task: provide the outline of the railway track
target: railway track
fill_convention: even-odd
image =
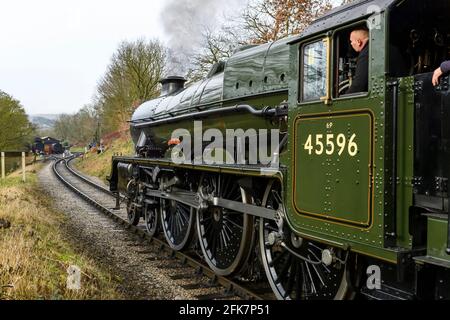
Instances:
[[[203,263],[195,250],[190,250],[186,252],[175,251],[162,239],[150,236],[142,223],[134,226],[128,222],[126,210],[111,206],[116,204],[116,198],[109,190],[86,177],[72,168],[69,163],[77,157],[62,159],[54,158],[53,172],[60,181],[72,191],[85,200],[101,212],[109,217],[137,238],[139,245],[138,251],[143,254],[155,253],[160,257],[171,262],[162,268],[172,269],[170,278],[175,281],[185,279],[195,280],[194,282],[181,286],[186,290],[194,290],[201,293],[194,296],[200,300],[218,300],[222,299],[237,300],[261,300],[274,299],[272,292],[266,283],[248,281],[244,282],[216,275],[210,268]]]

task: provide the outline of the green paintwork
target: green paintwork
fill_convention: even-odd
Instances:
[[[293,123],[293,154],[292,161],[293,207],[296,213],[303,216],[322,219],[359,228],[367,229],[372,226],[372,186],[371,181],[373,161],[372,157],[373,117],[370,111],[353,111],[349,113],[328,113],[304,116],[299,115]],[[311,138],[315,150],[306,150],[306,141]],[[338,135],[340,140],[341,148],[337,144]],[[319,145],[315,144],[318,138]]]
[[[232,56],[227,62],[225,70],[224,89],[224,99],[227,100],[271,91],[284,90],[287,88],[287,77],[289,62],[289,46],[286,44],[293,38],[287,38],[275,42],[262,45],[239,52]]]
[[[209,117],[201,119],[196,119],[196,121],[202,121],[202,126],[203,132],[209,129],[219,129],[224,135],[226,129],[241,129],[245,130],[250,129],[277,129],[278,125],[265,118],[259,117],[244,113],[238,114],[227,114],[219,118],[215,117]],[[167,147],[167,143],[172,137],[172,133],[178,129],[185,129],[193,133],[194,124],[194,120],[186,120],[186,121],[145,128],[144,130],[147,136],[152,138],[154,143],[163,147]],[[276,106],[287,99],[287,92],[270,95],[265,95],[264,97],[256,96],[247,98],[240,101],[234,101],[230,104],[226,104],[223,106],[231,106],[237,104],[248,104],[258,109],[262,109],[266,106]],[[141,129],[135,130],[132,125],[131,131],[135,144],[138,139]]]
[[[303,39],[291,46],[291,76],[289,90],[289,134],[293,137],[302,137],[299,142],[294,139],[289,140],[288,175],[286,183],[287,197],[286,201],[288,221],[292,228],[304,236],[341,243],[344,248],[350,246],[353,250],[396,263],[396,250],[384,249],[384,214],[393,206],[389,203],[385,203],[385,184],[389,177],[385,176],[385,147],[386,125],[385,110],[386,98],[385,53],[386,22],[380,28],[371,31],[369,67],[369,93],[347,98],[343,97],[332,99],[332,103],[328,105],[321,101],[306,103],[299,102],[298,81],[301,77],[298,66],[299,51],[305,43],[309,43],[315,39]],[[348,155],[341,159],[335,155],[316,157],[317,163],[312,163],[303,147],[307,134],[324,134],[342,133],[347,136],[356,133],[359,150],[358,155],[351,159]],[[298,132],[298,119],[305,118],[319,113],[323,119],[311,122]],[[297,203],[307,205],[320,215],[312,217],[299,213],[295,207]],[[304,163],[313,164],[312,169],[301,169]],[[326,129],[326,122],[332,123],[337,129]],[[333,220],[328,217],[344,219],[354,223]],[[316,36],[315,40],[324,39],[326,34]],[[296,184],[303,186],[303,191],[295,189]],[[337,118],[342,113],[348,113],[347,117]],[[383,13],[381,19],[385,22],[386,17]],[[305,180],[301,182],[302,172]],[[373,217],[368,220],[369,214]]]
[[[427,256],[438,259],[443,260],[450,262],[450,255],[446,254],[445,249],[446,251],[447,238],[448,222],[444,219],[428,217],[428,221],[427,244]]]
[[[271,95],[275,94],[282,95],[287,99],[287,77],[289,62],[289,47],[287,43],[293,38],[287,38],[275,42],[243,49],[235,53],[226,63],[224,72],[216,74],[201,81],[192,84],[177,94],[162,97],[146,102],[139,107],[133,115],[132,121],[149,118],[163,118],[168,116],[194,112],[199,108],[204,110],[241,103],[245,101],[254,102],[263,95]],[[269,101],[265,101],[260,107],[270,106]]]
[[[287,170],[271,175],[266,175],[267,179],[282,179],[288,224],[295,232],[304,237],[343,248],[350,247],[353,251],[397,264],[398,253],[408,251],[412,246],[409,232],[409,208],[413,205],[414,131],[414,81],[412,77],[400,79],[398,112],[397,185],[397,196],[394,200],[390,195],[392,179],[391,142],[392,132],[392,108],[387,83],[390,79],[385,75],[388,37],[388,19],[385,10],[380,13],[380,28],[372,29],[369,53],[369,92],[358,96],[333,98],[328,105],[321,101],[299,102],[299,93],[301,74],[299,59],[304,45],[335,34],[352,23],[367,16],[367,12],[360,7],[351,19],[343,11],[342,25],[337,25],[328,18],[318,22],[288,45],[292,38],[269,44],[251,47],[237,52],[227,62],[224,72],[192,85],[177,95],[160,98],[146,103],[134,114],[133,121],[151,116],[156,118],[167,117],[169,113],[180,114],[241,104],[248,104],[259,110],[267,106],[276,106],[288,98],[289,104],[289,115],[286,129],[289,135],[288,149],[280,155],[281,166]],[[246,114],[232,114],[221,117],[203,118],[203,131],[212,128],[224,131],[228,129],[265,129],[278,128],[278,123]],[[115,158],[115,162],[121,161],[144,165],[148,164],[194,170],[254,176],[262,175],[258,168],[185,165],[176,165],[167,160],[124,158]],[[430,218],[428,226],[428,255],[449,261],[444,252],[446,243],[447,225],[445,221]],[[145,129],[147,136],[152,138],[157,144],[166,145],[174,130],[182,128],[193,131],[193,120]],[[396,243],[388,245],[385,241],[385,227],[393,213],[394,201],[396,205],[397,234]],[[314,148],[311,155],[304,147],[309,135],[314,137],[312,143],[316,145],[315,137],[321,134],[324,151],[317,155]],[[339,155],[336,139],[340,133],[346,137],[346,149]],[[353,134],[358,148],[357,154],[350,155],[347,148]],[[334,135],[334,153],[327,154],[327,135]],[[394,1],[384,0],[381,9],[385,9]],[[333,42],[330,56],[334,56]]]
[[[135,112],[131,120],[133,121],[150,118],[157,119],[175,115],[194,113],[199,110],[209,110],[242,104],[247,104],[257,109],[262,109],[269,106],[274,107],[287,100],[287,75],[289,63],[289,46],[287,42],[292,38],[288,38],[272,43],[253,47],[237,52],[227,61],[224,72],[215,75],[202,81],[193,84],[177,94],[158,98],[144,103]],[[203,119],[203,129],[215,128],[221,130],[239,128],[245,130],[250,128],[257,129],[265,129],[278,128],[266,120],[246,114],[239,114],[235,115],[227,115],[218,119],[216,117]],[[194,122],[190,120],[170,125],[146,128],[145,132],[147,136],[152,138],[155,144],[161,146],[166,146],[171,137],[172,132],[176,129],[184,129],[191,130]],[[131,124],[131,132],[135,144],[140,136],[141,129],[135,129]]]
[[[408,229],[409,221],[409,209],[413,204],[413,188],[412,181],[414,173],[414,108],[414,93],[413,89],[414,81],[413,77],[401,79],[399,90],[398,128],[398,148],[397,171],[399,179],[397,185],[397,245],[404,248],[411,248],[412,244]]]
[[[152,165],[169,168],[173,168],[197,171],[200,172],[208,172],[223,173],[241,176],[263,177],[276,179],[282,181],[283,179],[283,172],[275,168],[268,168],[262,171],[260,166],[243,166],[237,167],[237,166],[222,164],[224,165],[190,164],[176,164],[167,159],[147,159],[117,156],[112,158],[113,164],[112,168],[116,168],[119,162],[145,166],[148,165]],[[114,169],[113,174],[114,176]]]

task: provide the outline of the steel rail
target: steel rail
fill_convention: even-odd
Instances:
[[[231,293],[245,300],[264,300],[259,295],[244,287],[230,279],[215,274],[209,267],[189,256],[181,252],[172,249],[168,244],[161,240],[154,237],[149,236],[144,230],[130,224],[111,210],[107,208],[94,199],[90,197],[83,192],[64,178],[57,169],[58,164],[63,162],[66,168],[77,177],[94,187],[104,192],[106,189],[110,195],[110,191],[103,187],[96,184],[73,170],[69,169],[69,165],[68,162],[72,161],[75,157],[64,159],[55,159],[53,166],[53,171],[58,179],[65,185],[79,196],[95,207],[100,211],[108,216],[141,238],[147,240],[149,244],[153,243],[159,246],[160,250],[164,250],[168,252],[171,257],[179,259],[183,265],[188,265],[196,269],[197,273],[205,276],[211,279],[211,284],[218,284],[225,288],[226,293]]]

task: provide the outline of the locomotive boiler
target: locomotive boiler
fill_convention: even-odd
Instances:
[[[184,78],[172,77],[162,80],[162,96],[145,103],[136,110],[130,122],[130,129],[136,149],[135,156],[114,157],[109,181],[111,191],[126,196],[129,220],[136,225],[143,218],[148,232],[155,237],[160,231],[175,251],[198,246],[204,260],[218,275],[252,278],[264,273],[277,299],[349,299],[357,295],[374,299],[450,299],[450,242],[448,181],[450,174],[450,101],[448,75],[442,78],[439,86],[433,87],[431,81],[432,73],[442,61],[450,58],[450,1],[388,0],[361,0],[335,9],[315,21],[300,35],[258,46],[247,46],[238,50],[228,61],[217,63],[205,79],[186,87]],[[359,28],[369,29],[369,71],[367,92],[345,94],[353,80],[356,57],[349,42],[350,32]]]

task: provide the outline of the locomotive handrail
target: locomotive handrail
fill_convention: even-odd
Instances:
[[[265,117],[269,117],[277,115],[277,111],[276,108],[271,108],[267,107],[263,109],[256,109],[249,105],[236,105],[234,106],[221,108],[193,113],[173,117],[154,121],[148,121],[141,123],[135,124],[131,124],[136,128],[140,128],[145,127],[154,126],[176,122],[186,120],[199,118],[219,114],[231,113],[236,112],[246,112],[251,114],[255,116]]]
[[[326,76],[326,92],[325,96],[320,98],[320,100],[324,102],[324,104],[328,105],[331,104],[331,87],[330,83],[331,61],[331,36],[327,36],[323,41],[325,44],[327,48],[326,61],[326,69],[327,67]]]
[[[388,224],[386,224],[387,226],[385,234],[386,239],[385,244],[389,246],[395,244],[395,240],[397,236],[397,205],[396,201],[397,197],[397,161],[398,127],[397,123],[398,119],[398,101],[399,81],[396,80],[388,82],[388,86],[392,89],[392,183],[391,187],[392,197],[392,210]]]
[[[450,255],[450,213],[448,213],[447,218],[447,246],[446,251],[445,249],[447,255]]]
[[[189,108],[183,109],[178,110],[171,112],[171,117],[177,114],[181,114],[205,110],[209,108],[213,108],[215,106],[220,107],[220,105],[226,104],[235,100],[234,98],[225,99],[220,101],[215,101],[207,103],[196,105],[190,106]],[[140,123],[148,121],[153,121],[168,118],[168,113],[162,113],[164,114],[158,113],[160,114],[156,114],[140,119],[132,120],[128,120],[127,123]],[[282,89],[274,90],[266,94],[278,94],[283,92],[287,92],[287,88]],[[253,94],[251,95],[247,95],[246,98],[256,98],[261,94]]]

